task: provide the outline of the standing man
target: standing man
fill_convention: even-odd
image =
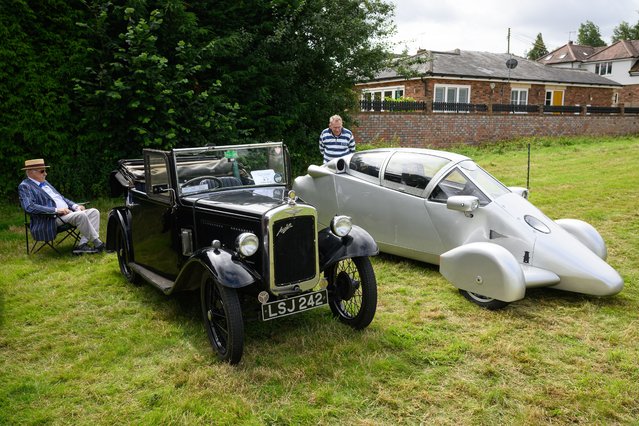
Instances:
[[[100,212],[94,208],[88,209],[64,197],[50,184],[46,180],[47,173],[44,159],[34,159],[26,160],[24,169],[27,177],[20,183],[18,189],[21,205],[26,212],[33,215],[31,219],[31,232],[35,238],[41,241],[50,241],[55,238],[57,231],[57,226],[63,223],[58,217],[62,217],[66,223],[76,226],[81,235],[78,247],[74,250],[74,254],[95,253],[104,251],[105,247],[98,234],[100,219]],[[92,242],[93,247],[89,246],[88,242]]]
[[[323,157],[323,162],[326,163],[331,160],[355,152],[355,140],[351,131],[343,127],[342,118],[338,115],[332,115],[329,120],[329,127],[322,131],[319,138],[319,150]]]

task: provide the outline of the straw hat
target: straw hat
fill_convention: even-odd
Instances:
[[[21,169],[24,170],[29,170],[47,168],[50,166],[45,165],[44,159],[32,159],[30,160],[25,160],[25,167]]]

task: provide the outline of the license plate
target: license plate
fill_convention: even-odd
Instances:
[[[262,304],[262,320],[265,321],[313,309],[328,304],[328,299],[327,290],[325,289],[320,291],[292,297],[268,303]]]

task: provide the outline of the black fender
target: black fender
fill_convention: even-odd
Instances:
[[[234,252],[222,248],[218,249],[212,247],[208,247],[196,251],[189,259],[182,268],[175,282],[175,290],[193,290],[199,288],[201,274],[207,272],[211,274],[221,285],[231,288],[242,288],[253,284],[259,280],[259,274],[243,262],[236,256]]]
[[[109,211],[107,222],[106,243],[106,249],[109,251],[115,251],[115,243],[119,227],[123,228],[125,232],[127,248],[129,253],[133,254],[130,237],[131,239],[131,214],[127,207],[120,206],[114,208]]]
[[[378,255],[379,251],[376,243],[370,234],[362,228],[353,224],[351,231],[347,236],[343,237],[336,236],[329,228],[325,228],[320,231],[318,235],[319,257],[320,270],[323,271],[338,261],[349,258]]]

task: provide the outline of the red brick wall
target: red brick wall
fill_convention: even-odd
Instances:
[[[454,114],[438,113],[434,114],[412,113],[392,113],[364,112],[355,115],[356,124],[346,123],[348,128],[352,130],[358,143],[373,143],[382,139],[388,142],[397,141],[401,146],[424,147],[445,147],[451,145],[498,141],[537,136],[576,136],[583,135],[592,136],[639,135],[639,115],[604,115],[600,116],[533,114]]]
[[[623,103],[625,106],[632,107],[639,107],[639,85],[629,85],[622,88],[624,89],[619,90],[619,103]]]

